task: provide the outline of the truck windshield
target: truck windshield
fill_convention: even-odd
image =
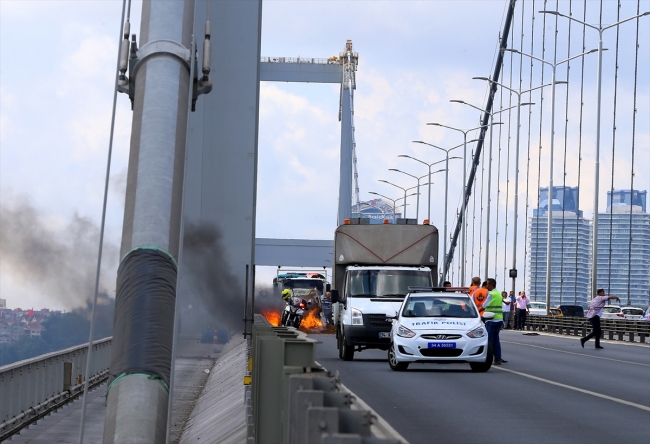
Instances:
[[[324,285],[322,280],[316,279],[310,279],[306,278],[304,279],[287,279],[284,283],[284,287],[293,289],[295,293],[300,290],[304,290],[303,293],[308,293],[316,288],[319,294],[323,294]]]
[[[354,297],[403,297],[409,292],[408,287],[413,286],[428,287],[432,286],[431,275],[428,270],[350,270],[349,289],[349,296]]]
[[[455,296],[451,297],[439,295],[441,296],[411,296],[405,304],[402,313],[402,317],[444,317],[467,318],[476,318],[478,315],[468,296]]]

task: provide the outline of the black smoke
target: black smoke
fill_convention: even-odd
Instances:
[[[223,245],[221,232],[214,225],[185,223],[185,227],[182,271],[181,279],[187,279],[187,285],[183,286],[189,294],[181,294],[178,306],[180,311],[181,327],[181,333],[194,333],[207,327],[232,331],[243,331],[244,305],[245,294],[244,288],[241,284],[245,276],[245,266],[242,267],[239,278],[233,274],[227,261]]]
[[[36,286],[41,292],[44,299],[49,299],[68,309],[87,307],[88,301],[93,301],[99,237],[99,228],[95,222],[88,218],[75,213],[71,219],[61,227],[54,227],[31,203],[27,197],[11,199],[10,204],[1,203],[0,208],[0,264],[3,274],[8,273],[16,281],[21,281],[30,286]],[[104,241],[102,268],[99,291],[110,295],[114,287],[115,273],[119,251],[117,245]]]

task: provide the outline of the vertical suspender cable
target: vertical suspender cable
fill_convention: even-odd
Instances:
[[[99,285],[103,247],[108,191],[109,185],[113,143],[115,122],[118,78],[122,45],[123,30],[130,17],[130,10],[131,0],[128,1],[128,13],[129,17],[125,24],[125,14],[127,10],[126,0],[124,0],[122,10],[120,25],[118,49],[113,96],[112,114],[107,157],[105,181],[102,211],[99,239],[97,264],[95,280],[94,297],[91,314],[91,321],[84,381],[84,389],[82,401],[82,407],[79,434],[79,444],[83,443],[85,423],[85,415],[89,386],[91,361],[94,336],[95,314],[98,296]]]
[[[569,117],[569,104],[570,82],[566,86],[565,117],[564,140],[563,167],[563,212],[561,230],[561,246],[560,250],[564,257],[564,240],[565,236],[566,204],[567,199],[566,188],[566,179],[567,173],[566,169],[567,163],[567,144]],[[560,286],[559,305],[562,305],[563,301],[564,285],[564,276],[565,264],[563,256],[560,271]],[[568,20],[568,31],[567,56],[568,59],[570,57],[571,49],[571,26],[572,20]],[[570,77],[570,60],[566,67],[566,80],[569,81]],[[570,0],[569,3],[569,15],[572,16],[572,1]]]
[[[538,161],[537,184],[537,191],[538,213],[536,224],[536,239],[535,243],[536,247],[535,260],[535,292],[532,294],[535,301],[537,300],[538,285],[540,272],[539,271],[538,263],[540,260],[540,256],[539,233],[541,225],[540,216],[540,197],[541,175],[541,164],[542,142],[543,108],[544,96],[543,94],[544,88],[540,88],[540,108],[538,146]],[[542,54],[541,58],[544,59],[545,51],[545,34],[546,14],[544,14],[542,26]],[[547,202],[547,217],[549,217],[551,197],[551,190],[549,190]],[[544,66],[542,66],[541,77],[541,84],[544,84]],[[544,2],[544,10],[546,10],[546,0]],[[546,234],[550,236],[550,232]]]
[[[581,57],[580,107],[579,124],[578,158],[577,186],[580,190],[581,178],[582,150],[582,136],[583,122],[584,100],[584,76],[585,58]],[[575,255],[576,259],[575,270],[574,295],[574,305],[577,305],[578,285],[578,278],[581,266],[578,261],[580,247],[578,242],[581,218],[578,213],[576,220],[576,236]],[[582,52],[584,53],[586,50],[585,42],[586,26],[583,24],[582,41]],[[583,0],[584,4],[583,11],[583,22],[586,21],[587,0]],[[578,193],[576,203],[576,207],[579,213],[580,203],[580,194]]]
[[[616,26],[616,43],[615,66],[614,95],[613,102],[612,148],[612,157],[611,174],[612,176],[610,189],[609,224],[609,240],[608,263],[608,287],[607,294],[611,294],[612,276],[611,269],[612,271],[613,231],[613,222],[614,216],[613,211],[614,189],[615,161],[616,132],[617,104],[617,100],[618,96],[617,92],[618,80],[619,58],[619,45],[620,27]],[[621,1],[618,1],[617,16],[617,23],[620,19]]]
[[[501,155],[502,149],[501,145],[502,137],[502,125],[499,125],[498,138],[497,183],[496,210],[494,253],[495,260],[494,263],[494,267],[495,271],[493,276],[496,280],[498,267],[498,257],[499,247],[498,249],[499,231],[500,198],[501,190]],[[503,88],[499,88],[499,110],[504,109],[503,104]],[[502,70],[501,75],[500,83],[504,82],[503,78],[504,76]]]
[[[509,201],[510,167],[511,129],[511,116],[512,112],[508,110],[508,128],[507,151],[506,176],[505,209],[505,229],[503,238],[504,240],[503,257],[504,261],[503,270],[503,288],[505,289],[506,285],[507,271],[507,258],[508,222],[508,205]],[[510,59],[509,88],[512,89],[513,77],[513,56],[511,52]],[[509,90],[509,107],[512,107],[512,92]],[[511,36],[511,47],[514,48],[514,31]]]
[[[526,184],[525,225],[528,225],[528,218],[530,201],[529,198],[530,194],[529,189],[530,182],[531,142],[532,112],[532,107],[528,107],[527,148]],[[528,255],[528,245],[532,244],[532,227],[527,234],[528,241],[525,242],[524,259],[524,276],[527,276]],[[530,53],[533,54],[534,48],[534,33],[535,11],[535,0],[533,0],[532,7]],[[532,88],[533,72],[533,60],[531,57],[530,62],[529,89]],[[529,290],[533,288],[533,281],[529,276]],[[523,19],[523,7],[522,9],[522,21]],[[523,38],[522,40],[522,52],[523,50]],[[531,257],[531,268],[533,265]],[[532,294],[532,290],[528,292]]]
[[[636,20],[636,34],[635,57],[634,86],[633,111],[632,128],[631,161],[630,197],[629,231],[628,252],[628,265],[627,288],[627,306],[631,306],[631,259],[633,235],[632,231],[633,227],[632,223],[633,219],[632,213],[634,200],[634,177],[635,141],[637,104],[637,87],[638,65],[639,39],[639,17]],[[637,16],[640,12],[640,0],[637,0]]]

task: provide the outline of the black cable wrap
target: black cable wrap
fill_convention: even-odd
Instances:
[[[144,373],[160,378],[165,385],[169,386],[172,350],[177,267],[172,258],[162,251],[153,249],[138,249],[131,252],[122,260],[117,273],[117,290],[115,306],[114,332],[112,346],[109,384],[117,377],[125,374]]]

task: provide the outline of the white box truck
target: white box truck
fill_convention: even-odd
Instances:
[[[333,277],[331,289],[339,357],[344,360],[352,360],[355,352],[373,348],[388,351],[392,324],[386,317],[396,315],[410,287],[434,287],[432,272],[437,274],[438,240],[438,230],[434,225],[398,224],[364,224],[364,219],[351,219],[349,223],[339,226],[335,232]]]

